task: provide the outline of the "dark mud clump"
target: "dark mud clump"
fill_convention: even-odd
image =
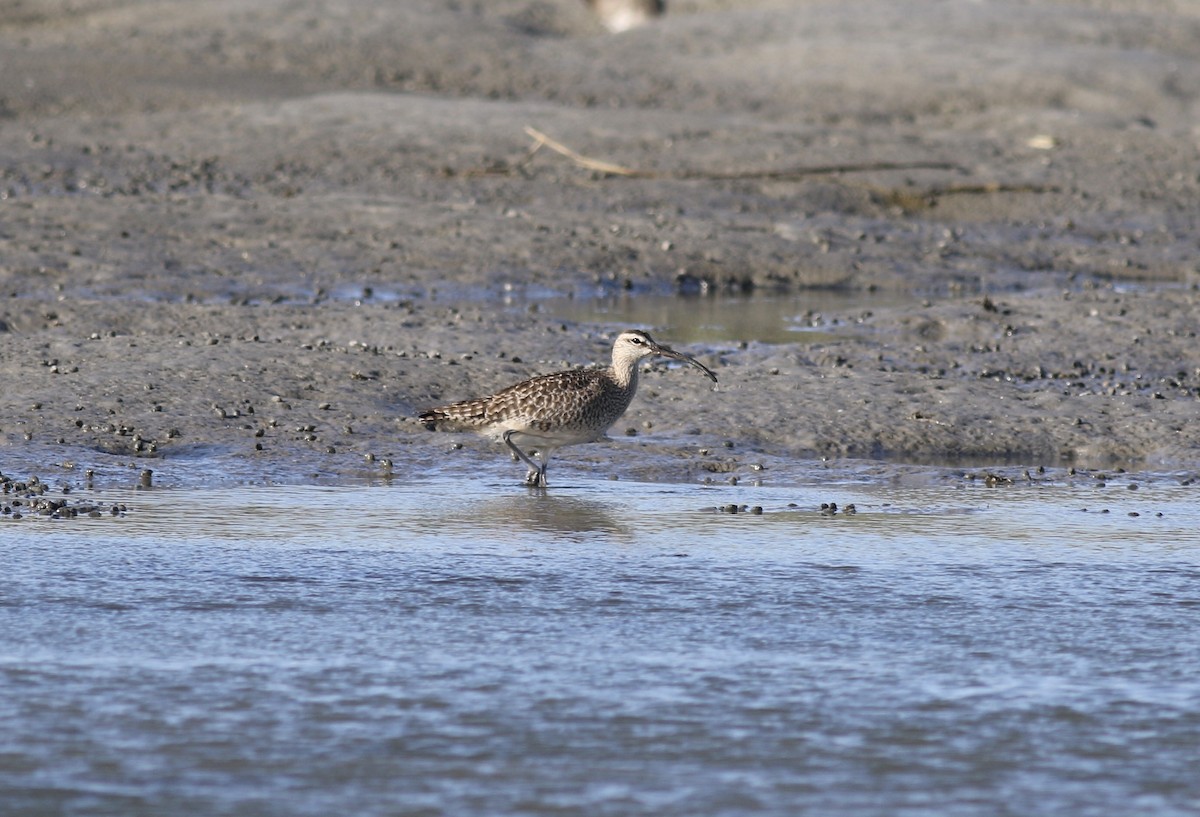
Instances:
[[[71,492],[69,487],[62,488],[58,496],[36,476],[22,480],[0,473],[0,519],[19,520],[27,517],[55,519],[73,519],[81,517],[98,518],[106,516],[123,518],[129,510],[124,503],[105,503],[89,499],[77,499],[64,496]]]

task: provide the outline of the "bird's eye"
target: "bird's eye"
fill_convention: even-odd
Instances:
[[[636,345],[640,345],[642,344],[642,340],[638,337],[635,336],[630,338],[631,342],[635,344]]]

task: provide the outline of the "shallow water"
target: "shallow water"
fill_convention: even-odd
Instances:
[[[1051,483],[1008,487],[854,484],[796,488],[588,482],[544,492],[445,479],[415,485],[106,493],[131,509],[125,518],[0,520],[0,716],[0,790],[6,815],[780,814],[1195,814],[1200,802],[1195,763],[1200,726],[1200,509],[1193,486],[1145,479],[1138,487]],[[816,508],[828,501],[857,505],[857,515],[823,516]],[[730,504],[762,507],[762,515],[719,513]]]
[[[677,342],[704,343],[726,341],[780,344],[815,343],[844,338],[847,333],[862,331],[859,318],[875,309],[918,302],[917,296],[905,293],[877,293],[831,290],[810,290],[800,294],[750,294],[739,296],[624,294],[592,298],[549,298],[537,303],[539,309],[556,318],[593,323],[610,323],[629,326],[652,326]],[[515,298],[512,303],[525,306],[528,302]]]

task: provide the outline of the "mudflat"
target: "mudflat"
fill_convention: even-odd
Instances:
[[[0,0],[0,470],[73,483],[90,469],[98,480],[127,482],[151,468],[158,484],[417,478],[438,468],[519,480],[519,470],[485,442],[429,434],[413,418],[423,407],[486,393],[537,373],[605,360],[621,322],[558,310],[564,301],[677,299],[700,315],[735,301],[785,299],[818,335],[793,341],[707,338],[647,317],[639,326],[697,357],[720,376],[718,391],[693,372],[653,365],[612,443],[564,450],[556,470],[672,482],[769,468],[802,475],[810,462],[1001,463],[1024,467],[1189,471],[1200,467],[1200,245],[1200,7],[1184,0],[940,3],[677,0],[652,24],[613,35],[571,0],[292,2],[123,2],[119,0]],[[806,296],[862,293],[865,305],[805,311]]]

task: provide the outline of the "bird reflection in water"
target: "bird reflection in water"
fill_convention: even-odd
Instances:
[[[492,527],[498,526],[513,530],[561,534],[602,534],[621,537],[632,536],[632,527],[620,520],[614,507],[607,503],[580,497],[565,496],[549,492],[544,489],[532,488],[523,494],[495,498],[473,506],[471,512],[479,516],[481,526]]]

